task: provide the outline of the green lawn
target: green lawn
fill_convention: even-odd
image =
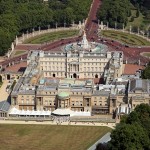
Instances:
[[[131,14],[133,15],[130,15],[134,17],[134,21],[132,22],[130,22],[131,17],[128,18],[128,23],[126,27],[126,29],[128,29],[129,31],[130,24],[133,28],[133,26],[140,27],[142,23],[144,20],[144,16],[140,13],[139,17],[137,19],[136,16],[136,11],[138,10],[133,9],[135,10],[131,10]]]
[[[143,56],[150,57],[150,53],[146,52],[142,53]]]
[[[26,51],[21,50],[17,50],[16,52],[15,50],[14,56],[17,56],[22,54],[26,52]]]
[[[53,125],[3,125],[1,123],[0,128],[0,149],[3,150],[85,150],[91,146],[93,144],[106,133],[110,131],[111,131],[111,129],[107,127],[103,127],[77,126],[65,126],[57,125],[59,126]]]
[[[142,26],[146,31],[150,23],[150,20],[146,20],[144,15],[141,13],[140,12],[139,17],[136,17],[136,14],[137,10],[132,4],[131,9],[131,16],[129,17],[128,18],[128,22],[126,28],[128,31],[130,27],[130,25],[133,27],[141,27]],[[130,21],[132,16],[133,17],[134,17],[134,21],[132,22]]]
[[[71,30],[67,31],[61,31],[49,33],[43,34],[26,40],[25,41],[24,43],[26,44],[30,44],[28,43],[33,44],[41,44],[45,42],[50,42],[64,38],[72,37],[77,35],[79,34],[79,30]]]
[[[121,31],[107,30],[103,30],[102,32],[101,30],[101,35],[108,38],[113,38],[111,39],[117,40],[125,44],[137,46],[149,46],[150,44],[150,42],[149,42],[146,40],[138,36],[132,34],[120,32]]]

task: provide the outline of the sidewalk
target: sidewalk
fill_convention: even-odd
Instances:
[[[110,128],[114,129],[114,124],[108,124],[108,125],[105,123],[87,123],[77,122],[79,123],[74,122],[68,123],[70,122],[63,122],[60,124],[56,123],[58,122],[46,121],[41,122],[35,121],[20,121],[6,120],[0,120],[0,124],[33,124],[48,125],[70,125],[85,126],[106,126]]]
[[[111,140],[110,134],[112,133],[109,132],[107,133],[95,143],[87,150],[95,150],[97,145],[97,144],[102,143],[106,143]]]

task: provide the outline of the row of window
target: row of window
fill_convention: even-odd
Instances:
[[[65,59],[66,58],[59,57],[61,58],[57,57],[56,58],[52,57],[48,57],[50,58],[45,57],[43,58],[41,58],[41,63],[43,60],[43,62],[52,60],[55,61],[61,60],[61,61]]]
[[[21,101],[34,101],[35,97],[31,99],[27,98],[21,98]]]
[[[46,70],[57,69],[55,70],[61,69],[59,70],[64,70],[64,67],[66,66],[56,66],[58,67],[54,66],[41,66],[41,69]]]
[[[53,65],[51,64],[56,65],[56,64],[59,65],[57,64],[62,65],[66,62],[62,63],[62,60],[61,62],[55,61],[57,62],[51,61],[46,61],[48,62],[44,61],[42,62],[41,60],[40,65]]]
[[[96,65],[100,66],[104,66],[108,63],[106,62],[97,62],[99,63],[95,62],[86,62],[79,64],[82,65],[82,64],[87,66],[88,65],[93,65],[98,66]]]
[[[80,61],[85,61],[85,64],[87,60],[88,62],[91,61],[91,62],[94,61],[98,61],[103,62],[108,61],[108,59],[104,59],[102,58],[98,59],[94,58],[88,59],[90,58],[80,58]],[[68,61],[70,60],[69,58]],[[72,60],[73,60],[73,59],[72,58]]]
[[[62,61],[66,59],[66,57],[62,58],[63,57],[58,57],[56,58],[52,57],[48,58],[44,57],[45,58],[41,58],[41,64],[42,62],[45,63],[45,62],[49,63],[49,61]],[[100,58],[102,59],[93,58],[89,59],[91,58],[79,58],[81,62],[82,61],[102,61],[100,62],[104,61],[104,62],[109,60],[107,59]],[[70,61],[71,60],[75,60],[73,58],[69,58],[66,60]]]
[[[102,103],[99,104],[95,103],[94,105],[96,106],[101,105],[99,106],[104,106],[104,105],[100,104]],[[105,106],[106,106],[108,106],[108,104],[106,102]]]
[[[34,101],[28,102],[30,101],[26,101],[26,103],[23,99],[22,102],[22,104],[34,104]]]
[[[61,76],[65,76],[65,73],[63,72],[57,72],[55,73],[51,72],[53,73],[49,72],[44,72],[44,76],[54,76],[52,77]]]
[[[98,67],[84,67],[84,71],[103,71],[104,68]],[[82,69],[79,70],[82,71]]]
[[[27,96],[22,95],[21,98],[27,98],[31,97],[34,98],[36,96],[31,96],[27,95]]]

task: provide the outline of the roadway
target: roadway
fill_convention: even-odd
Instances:
[[[105,44],[107,45],[110,51],[123,51],[124,55],[124,60],[128,60],[128,62],[133,63],[138,62],[139,58],[142,64],[144,64],[150,61],[146,58],[141,56],[140,53],[145,52],[150,52],[150,47],[144,48],[145,47],[140,48],[136,47],[135,48],[131,47],[126,47],[124,46],[120,43],[115,41],[103,39],[99,39],[98,34],[98,21],[96,16],[97,10],[101,5],[101,1],[99,0],[93,0],[91,7],[85,27],[86,35],[87,33],[87,38],[89,41],[93,41]],[[61,46],[63,46],[69,43],[75,42],[77,41],[81,41],[82,37],[80,36],[78,37],[65,39],[63,40],[59,40],[52,43],[43,45],[39,45],[39,46],[35,48],[38,50],[42,50],[46,51],[53,50]],[[8,64],[15,61],[19,62],[22,59],[20,58],[24,59],[27,58],[27,54],[26,54],[12,58],[10,58],[2,62],[0,62],[0,65],[3,65],[8,66]],[[25,50],[30,50],[30,46],[28,46],[29,47]],[[23,46],[26,47],[28,47],[27,46]]]

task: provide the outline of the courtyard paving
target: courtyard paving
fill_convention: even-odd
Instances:
[[[2,85],[0,89],[0,101],[2,101],[7,100],[7,99],[9,95],[7,91],[6,92],[6,88],[7,86],[9,81],[5,80]]]

